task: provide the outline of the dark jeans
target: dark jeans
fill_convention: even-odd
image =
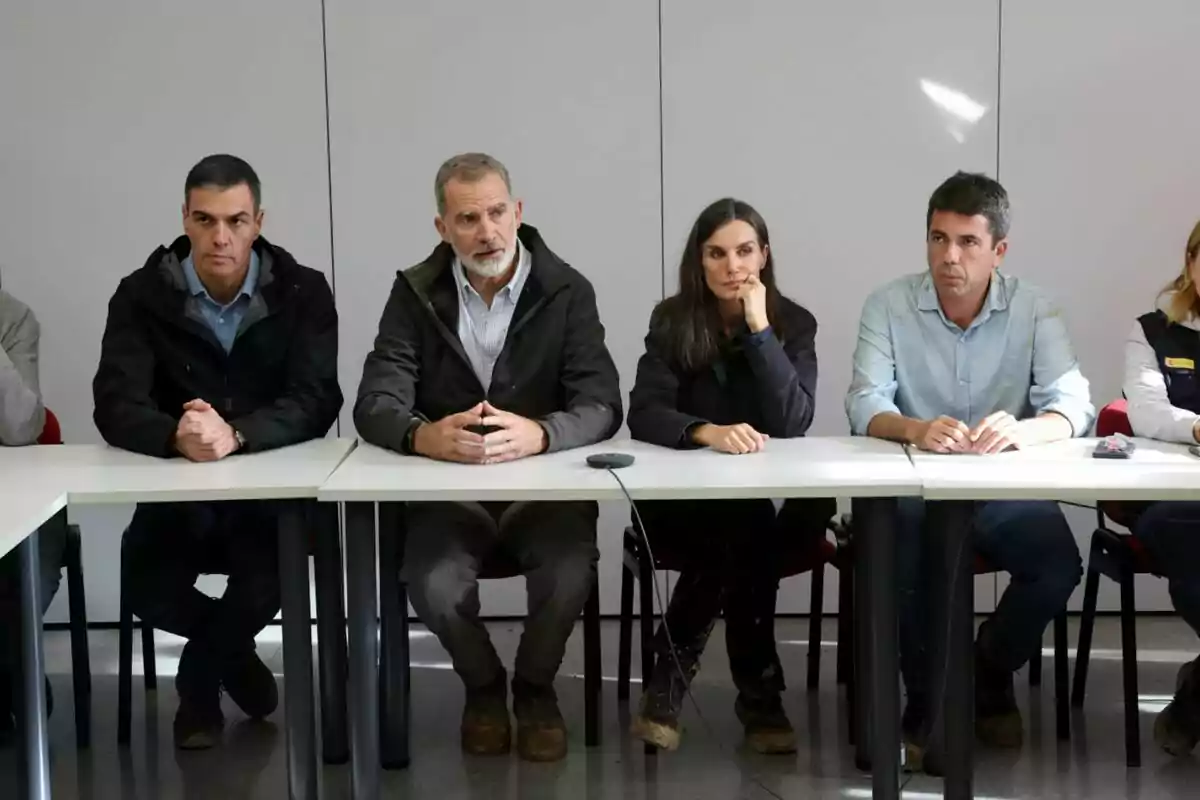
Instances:
[[[655,558],[681,567],[665,618],[686,678],[692,678],[717,617],[723,610],[726,624],[726,646],[735,687],[746,696],[781,692],[785,685],[775,643],[774,622],[779,579],[788,572],[786,565],[813,559],[835,507],[832,501],[787,501],[778,517],[773,502],[767,499],[698,501],[648,501],[637,504]],[[655,638],[656,670],[676,671],[661,625]]]
[[[1152,504],[1139,515],[1134,530],[1153,558],[1156,566],[1169,581],[1169,590],[1175,609],[1192,629],[1200,634],[1200,502],[1159,502]]]
[[[1064,607],[1083,574],[1080,555],[1069,526],[1057,504],[1050,501],[993,501],[976,504],[973,521],[976,552],[992,566],[1011,574],[1011,582],[994,612],[978,633],[993,666],[1015,672],[1040,650],[1044,629]],[[933,633],[928,620],[945,617],[932,611],[946,599],[929,596],[926,566],[938,554],[929,552],[924,534],[925,502],[915,498],[900,499],[896,550],[899,590],[901,669],[910,701],[922,702],[929,697],[929,642]],[[960,580],[972,580],[974,554],[966,553],[962,557]]]
[[[14,705],[7,689],[13,681],[13,669],[20,656],[20,605],[19,601],[20,581],[17,553],[13,551],[0,558],[0,714],[10,713]],[[52,523],[44,526],[39,533],[39,566],[41,574],[41,611],[43,615],[50,605],[60,584],[65,544],[65,530],[63,526]]]
[[[280,608],[277,543],[278,535],[276,506],[268,502],[242,501],[223,503],[175,503],[139,505],[122,541],[125,578],[133,613],[152,626],[189,639],[189,653],[202,653],[218,665],[222,660],[254,649],[254,637],[275,617]],[[195,587],[195,583],[200,574],[227,574],[227,586],[221,598],[209,597]]]
[[[550,686],[559,669],[569,637],[593,588],[598,552],[596,545],[597,504],[588,502],[446,503],[411,503],[406,506],[407,533],[403,574],[414,610],[450,654],[455,669],[468,689],[481,689],[492,684],[502,673],[503,667],[480,618],[478,576],[499,557],[526,577],[528,612],[514,667],[515,676],[534,687]]]

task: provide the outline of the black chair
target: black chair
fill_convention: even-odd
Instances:
[[[1082,708],[1085,695],[1094,625],[1096,616],[1100,575],[1105,575],[1119,584],[1124,706],[1124,732],[1127,767],[1141,767],[1138,673],[1136,635],[1136,610],[1134,580],[1136,574],[1162,575],[1147,550],[1136,536],[1113,531],[1105,525],[1105,516],[1118,524],[1131,526],[1136,522],[1137,504],[1117,503],[1101,503],[1097,511],[1097,528],[1092,537],[1087,572],[1071,703],[1076,708]]]
[[[76,742],[79,748],[90,747],[91,705],[91,679],[86,602],[83,573],[81,535],[79,526],[67,523],[67,512],[63,510],[46,524],[63,527],[64,549],[62,555],[62,566],[66,572],[68,593],[74,704],[75,714]],[[48,407],[45,411],[44,426],[37,443],[45,447],[63,444],[60,421]]]
[[[1099,502],[1097,509],[1097,525],[1090,547],[1071,704],[1078,709],[1083,707],[1099,588],[1099,578],[1103,573],[1120,586],[1120,608],[1124,697],[1124,730],[1127,767],[1141,767],[1138,695],[1138,682],[1134,577],[1138,574],[1162,574],[1142,542],[1134,534],[1121,534],[1107,526],[1106,518],[1132,531],[1146,503]],[[1097,436],[1120,434],[1132,437],[1133,433],[1128,417],[1126,400],[1108,403],[1099,413],[1096,426]]]
[[[654,660],[652,645],[655,617],[653,605],[654,595],[653,572],[658,571],[679,571],[680,566],[669,553],[656,553],[652,564],[638,528],[631,525],[625,529],[619,624],[617,695],[619,701],[628,701],[630,693],[631,674],[634,582],[638,584],[641,663],[643,680],[653,672]],[[814,553],[799,554],[794,563],[782,564],[781,579],[812,571],[809,623],[807,687],[811,692],[819,683],[824,589],[824,566],[830,564],[840,567],[844,562],[837,544],[822,539]],[[842,661],[844,631],[839,617],[838,644],[838,675],[842,675],[845,668]],[[853,588],[845,579],[847,573],[843,572],[839,587],[839,602],[845,602],[845,593]],[[650,755],[658,751],[652,745],[646,745],[645,752]]]
[[[323,759],[326,764],[343,764],[349,760],[346,695],[348,660],[345,626],[344,585],[337,504],[313,504],[307,507],[316,582],[316,611],[317,617]],[[118,714],[118,744],[127,745],[131,739],[133,620],[126,578],[130,573],[123,544],[121,554]],[[157,691],[155,663],[154,628],[140,621],[145,691]]]
[[[380,626],[379,710],[382,766],[386,769],[400,769],[408,766],[410,758],[410,686],[409,664],[402,657],[408,653],[408,608],[406,587],[400,581],[406,533],[402,503],[379,503],[379,549],[380,579],[379,592]],[[601,657],[599,584],[593,572],[593,586],[583,612],[585,723],[585,745],[596,747],[600,740],[600,705],[602,678]],[[519,565],[502,549],[481,570],[480,580],[512,578],[522,574]]]

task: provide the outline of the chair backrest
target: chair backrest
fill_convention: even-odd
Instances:
[[[1121,399],[1110,403],[1102,408],[1097,418],[1096,429],[1097,435],[1103,437],[1118,434],[1123,434],[1127,436],[1133,436],[1133,431],[1129,420],[1126,399]]]
[[[43,429],[37,441],[38,445],[59,445],[63,444],[60,424],[57,418],[48,407],[45,411],[45,417]]]

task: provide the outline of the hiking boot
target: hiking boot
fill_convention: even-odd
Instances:
[[[760,696],[750,696],[740,692],[735,704],[735,713],[744,726],[746,743],[757,753],[769,755],[795,753],[797,749],[795,732],[784,711],[780,697],[776,692]]]
[[[506,676],[502,671],[499,678],[489,685],[480,689],[467,689],[461,725],[461,745],[464,752],[473,755],[503,755],[509,753],[511,746],[511,726],[507,705],[507,693]]]
[[[975,721],[976,735],[980,742],[990,747],[1006,749],[1020,748],[1023,743],[1023,721],[1016,703],[1012,671],[996,666],[988,657],[983,647],[977,642],[975,650]]]
[[[517,724],[517,751],[521,759],[533,762],[551,762],[563,759],[567,751],[567,735],[564,721],[558,705],[556,693],[552,685],[536,686],[515,678],[513,682],[513,711]]]

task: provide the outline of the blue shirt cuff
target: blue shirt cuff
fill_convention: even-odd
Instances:
[[[756,333],[752,333],[748,331],[745,335],[745,340],[750,343],[756,345],[760,345],[769,339],[773,335],[773,331],[772,327],[768,325],[766,328]]]

